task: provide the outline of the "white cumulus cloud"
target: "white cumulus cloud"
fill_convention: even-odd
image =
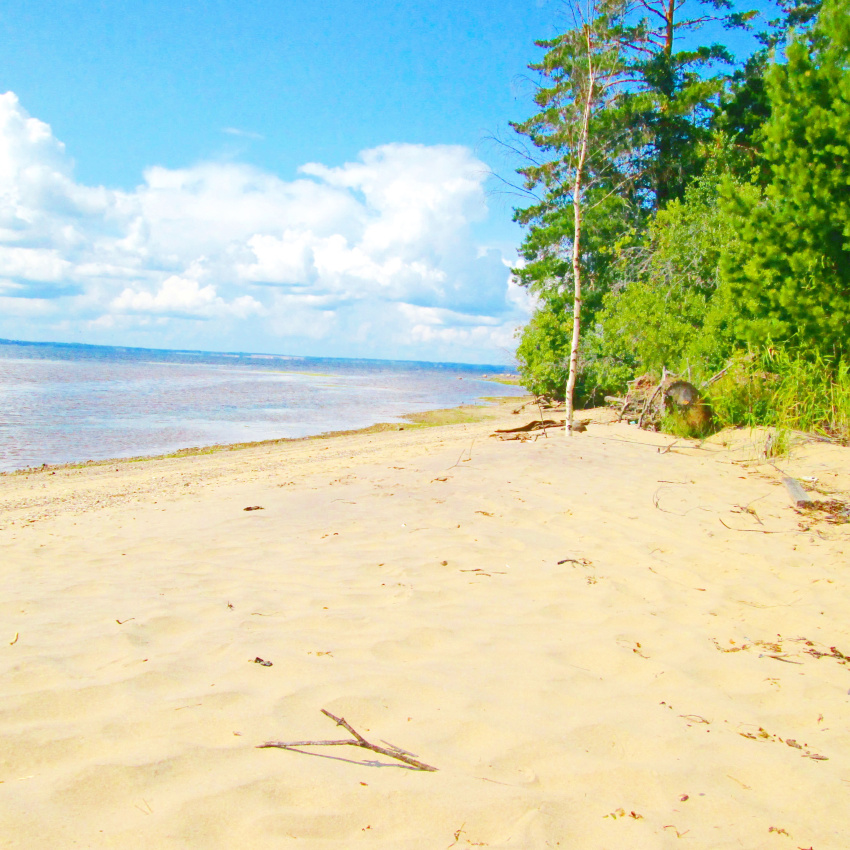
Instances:
[[[215,287],[211,285],[201,287],[197,281],[174,275],[164,280],[155,293],[145,289],[138,290],[128,287],[111,303],[112,311],[119,313],[147,313],[189,318],[206,318],[230,315],[239,318],[246,318],[251,315],[264,313],[262,305],[250,296],[241,296],[228,303],[217,295]]]
[[[176,170],[152,165],[133,192],[86,186],[74,180],[72,160],[47,123],[30,116],[12,92],[0,96],[0,297],[9,307],[0,316],[0,337],[47,339],[86,332],[88,341],[118,344],[189,346],[333,355],[481,361],[504,359],[514,328],[524,320],[532,303],[511,281],[502,252],[476,242],[472,226],[488,217],[484,185],[486,167],[465,147],[442,145],[387,144],[361,153],[356,161],[334,167],[309,162],[292,181],[244,164],[207,162]]]

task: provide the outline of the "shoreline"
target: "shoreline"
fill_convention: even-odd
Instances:
[[[4,439],[0,441],[0,475],[16,474],[20,471],[120,461],[222,450],[231,447],[313,437],[382,425],[384,419],[403,422],[403,411],[478,404],[491,387],[512,385],[519,394],[518,377],[496,367],[330,358],[305,358],[329,364],[325,383],[312,384],[317,373],[296,369],[277,370],[255,367],[252,355],[232,355],[252,362],[235,365],[218,362],[229,355],[205,351],[203,360],[186,359],[187,352],[163,350],[161,360],[130,362],[133,370],[126,372],[122,349],[107,346],[102,349],[114,359],[32,357],[19,362],[21,367],[6,374],[11,389],[17,376],[21,383],[20,410],[12,412]],[[88,383],[105,381],[118,380],[115,398],[103,392],[86,395]],[[163,390],[161,369],[168,366],[190,366],[189,376],[173,380],[170,370]],[[263,382],[280,372],[290,377],[267,394]],[[151,405],[148,385],[153,380],[162,396]],[[348,378],[353,380],[354,391],[337,397]],[[45,378],[49,389],[43,394],[32,390]],[[224,395],[213,389],[225,379],[230,382]],[[50,351],[61,344],[33,343]],[[48,390],[68,383],[72,391]],[[84,420],[81,428],[72,427],[80,415]],[[56,368],[43,374],[52,363]],[[365,380],[364,391],[357,389]]]
[[[196,449],[187,449],[163,455],[143,456],[28,468],[0,474],[0,531],[16,524],[30,525],[63,510],[88,511],[110,505],[130,503],[135,499],[151,498],[161,491],[191,493],[214,482],[231,484],[249,477],[249,471],[261,469],[270,476],[280,463],[290,463],[299,470],[312,466],[313,458],[326,451],[331,455],[345,455],[349,450],[367,457],[379,450],[381,438],[415,444],[424,432],[470,428],[487,429],[487,424],[523,410],[529,402],[525,397],[491,398],[490,403],[438,409],[411,414],[405,423],[379,423],[363,428],[301,437],[232,444]]]
[[[488,418],[484,414],[489,409],[512,403],[526,405],[533,395],[519,396],[481,396],[480,403],[459,405],[455,407],[437,408],[401,415],[402,422],[378,422],[361,428],[333,430],[297,437],[285,437],[254,441],[227,443],[217,443],[205,446],[182,447],[162,454],[138,455],[52,464],[47,463],[10,470],[0,471],[0,478],[7,476],[28,475],[43,471],[52,472],[68,469],[90,468],[121,463],[137,463],[183,457],[192,457],[307,441],[330,439],[337,437],[376,433],[411,428],[434,427],[461,422],[473,422]],[[480,410],[483,415],[476,415]]]
[[[510,399],[478,421],[299,440],[209,454],[0,477],[0,624],[0,737],[0,828],[10,849],[43,846],[168,850],[175,847],[251,847],[386,848],[578,846],[721,850],[777,844],[843,850],[850,827],[847,712],[850,660],[846,571],[850,526],[793,509],[781,473],[840,499],[850,498],[850,449],[819,443],[800,444],[774,468],[760,456],[758,434],[727,433],[700,444],[617,424],[603,411],[592,411],[586,433],[501,441],[489,435],[539,417]],[[400,748],[438,771],[424,773],[355,747],[257,748],[269,741],[313,741],[343,737],[321,710],[345,719],[369,741]]]

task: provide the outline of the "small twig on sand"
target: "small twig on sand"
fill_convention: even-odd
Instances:
[[[662,512],[678,516],[685,516],[687,512],[684,513],[671,511],[661,507],[659,503],[660,493],[661,487],[658,487],[653,495],[653,503],[654,507]]]
[[[388,747],[383,747],[370,743],[362,736],[343,718],[337,717],[325,709],[321,712],[334,721],[337,725],[344,727],[355,739],[335,740],[323,740],[284,742],[269,741],[256,748],[273,748],[290,749],[305,746],[325,746],[348,745],[357,746],[402,762],[417,770],[435,772],[437,768],[416,760],[404,751],[392,746]]]
[[[756,533],[767,534],[784,533],[781,531],[775,531],[760,529],[749,529],[735,528],[731,526],[724,522],[723,518],[718,517],[721,524],[728,529],[741,532],[749,532]]]
[[[451,469],[459,466],[461,462],[465,463],[471,461],[472,455],[472,449],[474,445],[475,438],[473,438],[470,445],[469,449],[463,449],[456,463],[448,468]],[[464,458],[464,456],[468,451],[469,457]]]

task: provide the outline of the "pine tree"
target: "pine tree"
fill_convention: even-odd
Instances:
[[[775,0],[780,16],[766,21],[756,37],[761,47],[748,57],[743,66],[733,74],[727,89],[722,95],[720,108],[713,121],[713,126],[736,145],[739,153],[738,162],[729,164],[736,167],[738,175],[745,179],[754,166],[760,165],[758,133],[769,118],[771,113],[770,100],[766,90],[765,79],[773,55],[782,52],[792,30],[799,35],[810,28],[815,21],[822,5],[822,0]],[[761,174],[763,184],[769,180],[769,175]]]
[[[624,45],[629,57],[628,64],[634,88],[629,93],[626,106],[634,129],[640,130],[643,144],[635,150],[636,160],[632,166],[643,184],[644,196],[657,211],[672,199],[682,197],[688,182],[701,173],[699,144],[710,137],[710,122],[727,79],[725,71],[733,65],[732,55],[724,45],[715,43],[684,49],[675,49],[682,38],[712,22],[720,23],[726,28],[748,28],[755,11],[735,12],[731,0],[639,0],[633,8],[644,15],[624,31]],[[635,12],[631,11],[628,19],[634,21]]]
[[[782,343],[836,358],[850,355],[850,133],[850,0],[826,0],[818,22],[807,37],[794,37],[786,49],[787,63],[772,65],[765,80],[772,113],[762,131],[764,159],[769,169],[770,182],[760,200],[727,186],[725,207],[737,220],[740,237],[736,247],[723,259],[722,272],[743,312],[737,331],[750,344]]]

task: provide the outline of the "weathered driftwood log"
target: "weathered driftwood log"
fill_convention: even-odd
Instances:
[[[489,436],[498,438],[502,440],[521,440],[533,432],[542,431],[545,433],[547,428],[563,428],[566,424],[565,420],[555,420],[546,419],[535,421],[519,427],[511,429],[498,429]],[[587,426],[591,423],[591,419],[584,419],[573,422],[573,433],[581,433],[587,430]]]

